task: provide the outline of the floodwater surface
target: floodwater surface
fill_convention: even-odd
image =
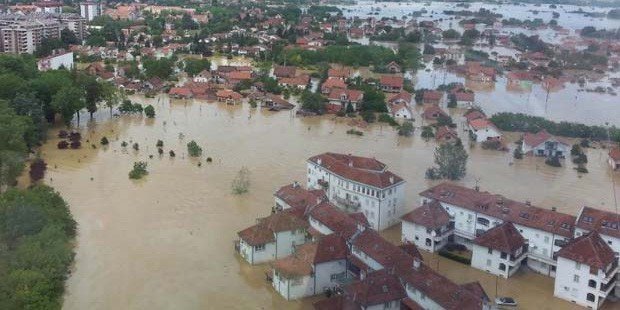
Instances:
[[[417,132],[415,137],[400,137],[388,126],[370,125],[361,137],[347,135],[349,119],[336,119],[332,116],[297,118],[292,111],[274,112],[250,108],[248,104],[234,106],[196,101],[170,100],[163,94],[154,99],[132,96],[133,101],[153,104],[156,109],[156,119],[127,115],[111,118],[107,109],[97,112],[94,121],[86,122],[86,114],[82,118],[83,149],[77,150],[57,150],[58,139],[52,137],[40,150],[49,167],[45,182],[58,190],[69,203],[79,228],[76,244],[76,258],[72,273],[68,280],[64,304],[64,309],[204,309],[221,308],[244,309],[307,309],[316,298],[288,303],[273,292],[265,278],[266,266],[252,267],[241,261],[233,250],[236,232],[254,223],[256,218],[268,215],[273,204],[273,193],[281,186],[297,180],[305,184],[306,158],[327,151],[374,156],[407,181],[406,196],[408,209],[413,209],[418,203],[417,193],[434,184],[424,179],[424,171],[432,165],[435,142],[422,140]],[[611,177],[620,183],[620,173],[613,174],[606,165],[606,150],[587,149],[589,174],[579,175],[568,161],[563,168],[548,168],[540,158],[527,158],[514,164],[510,153],[487,151],[474,147],[468,149],[470,156],[467,176],[459,183],[471,187],[477,183],[485,190],[504,194],[508,197],[574,214],[584,205],[614,210]],[[231,194],[231,181],[242,167],[249,168],[251,183],[249,193],[239,196]],[[139,181],[130,180],[127,175],[136,161],[148,161],[149,175]],[[194,139],[204,150],[201,158],[188,158],[185,144]],[[549,288],[545,291],[527,290],[527,298],[544,298],[552,304],[560,300],[549,297]],[[471,273],[471,279],[454,278],[459,283],[481,279],[489,290],[485,274]],[[164,142],[165,155],[159,157],[155,145],[158,138]],[[103,135],[110,139],[110,145],[102,147],[98,142]],[[168,156],[168,150],[176,151],[175,159]],[[132,150],[132,143],[139,143],[139,151]],[[128,142],[128,148],[121,147],[122,140]],[[463,274],[455,267],[453,273]],[[53,137],[57,129],[50,132]]]

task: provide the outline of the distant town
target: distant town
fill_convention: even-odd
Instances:
[[[620,235],[617,197],[620,168],[620,106],[620,8],[614,1],[426,2],[390,1],[107,1],[65,2],[43,0],[0,4],[0,142],[0,169],[0,246],[10,254],[0,257],[0,308],[80,309],[110,297],[85,294],[80,284],[91,279],[119,281],[101,271],[111,257],[130,257],[107,252],[115,246],[139,249],[138,245],[103,238],[165,227],[183,242],[164,248],[166,253],[183,253],[173,246],[185,246],[210,225],[182,222],[202,218],[186,205],[227,205],[228,209],[206,212],[215,219],[227,211],[234,220],[223,230],[209,233],[237,236],[223,260],[240,263],[233,277],[224,263],[216,275],[240,282],[261,277],[258,287],[268,287],[278,301],[257,300],[255,307],[335,309],[495,309],[531,303],[497,293],[500,279],[510,283],[522,273],[541,275],[543,291],[528,295],[560,304],[599,310],[618,307]],[[528,183],[528,175],[545,174],[545,185],[551,188],[558,175],[571,176],[569,201],[593,187],[612,194],[591,205],[544,207],[489,191],[481,179],[501,173],[479,163],[486,160],[519,173],[521,185]],[[187,194],[173,202],[140,196],[163,175],[170,176],[171,197],[187,188],[174,177],[202,182],[190,185],[206,191]],[[473,276],[459,282],[439,269],[440,257],[469,270],[474,269],[495,277],[495,293]],[[265,177],[286,165],[285,170],[304,169],[304,178],[286,185]],[[419,157],[402,156],[402,171],[392,171],[378,154],[402,152],[414,147]],[[245,201],[265,193],[265,188],[275,189],[273,206],[257,204],[249,211]],[[310,157],[288,154],[292,146],[314,153],[318,144],[324,149]],[[133,209],[151,220],[146,226],[125,212]],[[104,253],[90,267],[83,264],[94,255],[93,243]],[[233,178],[229,194],[214,183]],[[121,198],[110,213],[93,213]],[[214,134],[231,139],[217,144],[205,137]],[[260,159],[256,167],[241,165],[253,155]],[[103,307],[133,307],[107,299]],[[122,181],[105,174],[122,167]],[[264,144],[237,143],[250,135]],[[132,304],[136,308],[159,308],[162,304]],[[67,190],[77,184],[91,190]],[[411,199],[411,188],[424,190]],[[148,213],[165,204],[158,216]],[[187,307],[217,307],[198,303]],[[132,294],[144,287],[134,283]],[[272,135],[279,141],[260,140]],[[111,196],[96,200],[103,191]]]

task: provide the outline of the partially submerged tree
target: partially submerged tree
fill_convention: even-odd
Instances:
[[[436,148],[435,153],[435,164],[438,165],[434,168],[438,177],[453,180],[458,180],[465,176],[466,172],[466,167],[468,156],[467,152],[465,150],[461,141],[458,139],[456,143],[445,143]]]
[[[243,194],[249,191],[250,183],[250,171],[245,167],[244,167],[240,169],[240,170],[237,174],[237,175],[233,180],[231,185],[232,189],[232,192],[237,195]]]

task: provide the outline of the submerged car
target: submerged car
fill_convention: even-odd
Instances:
[[[506,306],[517,306],[517,302],[512,298],[510,297],[498,297],[494,300],[497,305]]]

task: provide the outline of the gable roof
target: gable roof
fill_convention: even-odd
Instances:
[[[366,223],[348,215],[327,201],[325,201],[311,208],[309,212],[309,216],[326,226],[333,232],[343,237],[343,238],[348,239],[357,231],[358,225],[365,225]]]
[[[557,256],[572,260],[583,264],[603,270],[616,259],[615,253],[599,235],[597,232],[593,231],[572,240],[556,253]]]
[[[292,207],[290,208],[301,210],[303,215],[307,209],[309,207],[321,202],[326,198],[324,190],[309,190],[302,187],[298,183],[293,183],[282,187],[275,192],[274,196],[280,199]]]
[[[523,143],[528,146],[535,147],[549,140],[553,140],[566,145],[570,145],[571,144],[564,139],[562,139],[554,136],[550,134],[545,130],[542,130],[536,133],[526,133],[523,137]]]
[[[620,147],[613,147],[609,152],[609,157],[615,161],[620,161]]]
[[[273,268],[277,270],[283,277],[291,277],[309,275],[314,271],[313,265],[338,260],[342,260],[346,259],[348,249],[345,240],[341,237],[335,234],[331,234],[322,237],[319,241],[305,244],[295,247],[295,252],[288,256],[277,260],[272,263]]]
[[[568,238],[572,238],[572,233],[575,221],[575,216],[533,206],[527,202],[523,203],[508,199],[500,195],[483,192],[458,185],[445,182],[430,188],[420,193],[421,196],[467,209],[493,217],[498,219],[560,235]]]
[[[620,238],[620,215],[616,214],[613,212],[591,208],[586,206],[582,208],[576,223],[576,227],[589,231],[596,231],[604,235]]]
[[[444,226],[449,224],[450,220],[450,216],[446,210],[442,207],[440,203],[436,201],[431,201],[433,202],[426,203],[401,217],[402,220],[408,222],[423,226],[429,229],[436,229]]]
[[[296,74],[296,67],[292,66],[276,66],[274,69],[274,75],[277,77],[294,77]]]
[[[488,128],[490,128],[494,129],[498,131],[496,127],[491,121],[486,118],[477,118],[469,121],[468,120],[469,126],[477,130]]]
[[[514,253],[525,245],[525,240],[511,222],[505,222],[488,230],[473,240],[475,244],[510,254]]]
[[[380,84],[384,86],[399,88],[403,87],[404,81],[403,77],[397,76],[391,76],[385,75],[380,77]]]
[[[309,157],[308,161],[318,165],[342,177],[364,184],[379,188],[387,188],[402,182],[404,182],[404,180],[390,171],[386,169],[386,165],[376,159],[342,154],[334,153],[324,153],[310,158]]]
[[[352,283],[344,288],[344,294],[346,298],[358,304],[363,307],[366,307],[396,300],[400,300],[406,297],[405,291],[398,277],[392,272],[385,269],[373,272],[367,275],[363,280]]]

